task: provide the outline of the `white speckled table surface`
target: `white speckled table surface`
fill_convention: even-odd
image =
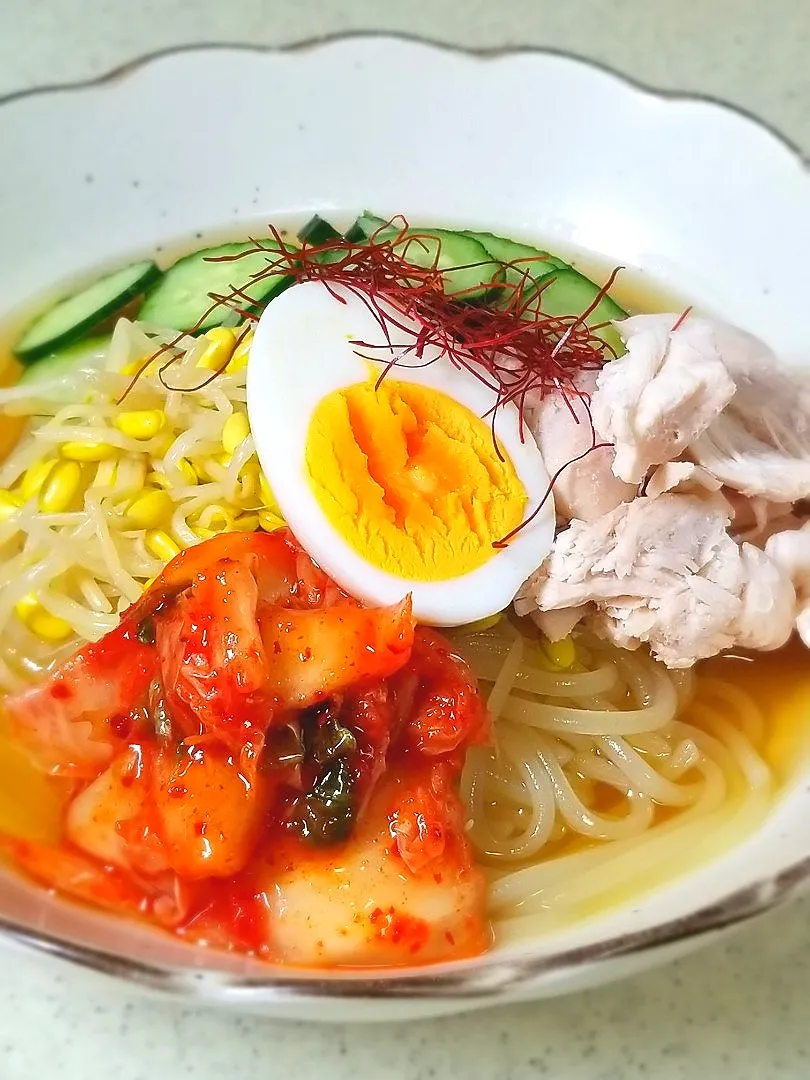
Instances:
[[[810,902],[763,920],[731,941],[675,965],[605,989],[554,1001],[453,1019],[397,1025],[313,1027],[181,1009],[176,1003],[136,998],[126,987],[42,959],[3,953],[0,962],[0,1080],[124,1080],[274,1076],[363,1080],[424,1078],[510,1080],[548,1076],[560,1080],[671,1080],[702,1075],[712,1080],[789,1080],[810,1077]],[[143,0],[133,5],[113,0],[0,0],[0,96],[25,87],[93,76],[147,52],[181,43],[223,41],[281,44],[351,29],[401,31],[472,46],[541,45],[593,58],[650,85],[706,94],[730,101],[767,120],[810,156],[810,4],[803,0],[682,0],[677,4],[639,0],[501,0],[500,4],[465,0],[301,0],[293,5],[282,0]]]

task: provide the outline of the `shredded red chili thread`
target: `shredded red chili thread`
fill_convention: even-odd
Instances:
[[[679,329],[691,313],[693,309],[692,304],[683,310],[671,328],[670,333],[673,333]]]
[[[356,349],[392,348],[391,331],[407,334],[409,343],[390,361],[371,356],[365,357],[383,365],[377,385],[407,357],[429,364],[435,361],[424,354],[435,348],[456,367],[468,372],[494,392],[496,399],[489,413],[496,452],[504,458],[494,433],[497,409],[512,401],[519,410],[520,437],[524,439],[523,414],[526,399],[558,391],[564,397],[573,417],[578,421],[570,397],[583,401],[590,416],[589,402],[577,388],[576,379],[581,372],[600,369],[616,353],[598,332],[607,324],[589,325],[587,321],[612,286],[622,267],[617,267],[592,302],[583,312],[560,316],[543,312],[543,293],[554,280],[554,267],[547,267],[545,256],[521,258],[505,265],[511,279],[490,283],[483,296],[481,286],[455,292],[446,291],[454,273],[480,265],[441,266],[441,240],[429,233],[413,232],[402,215],[388,220],[366,240],[356,243],[341,239],[291,248],[274,224],[269,225],[270,241],[251,238],[251,246],[236,254],[213,257],[212,262],[235,262],[265,252],[268,266],[232,288],[227,295],[212,295],[212,304],[187,334],[195,334],[217,308],[228,307],[248,322],[259,318],[248,289],[272,275],[281,274],[292,282],[321,281],[340,302],[346,301],[335,286],[347,288],[365,304],[379,327],[383,342],[352,341]],[[177,360],[176,347],[186,334],[180,334],[145,360],[118,401],[123,400],[152,361],[167,356],[158,373],[166,388],[165,373]],[[503,546],[538,514],[562,471],[601,446],[592,425],[592,446],[556,472],[538,508],[520,525],[495,545]],[[412,262],[415,247],[433,255],[427,266]],[[191,390],[202,389],[220,375],[228,365],[224,364]]]

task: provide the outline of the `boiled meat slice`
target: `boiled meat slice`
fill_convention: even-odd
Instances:
[[[795,591],[787,574],[763,552],[749,544],[738,545],[728,534],[729,511],[693,495],[663,493],[656,498],[643,497],[622,505],[593,522],[575,521],[558,535],[548,559],[520,590],[514,605],[519,614],[543,613],[582,607],[587,626],[622,648],[635,648],[647,642],[653,654],[670,667],[684,667],[736,645],[757,649],[772,649],[784,644],[793,628]]]
[[[577,377],[572,387],[549,393],[532,392],[526,396],[523,408],[525,422],[536,440],[550,478],[561,470],[554,483],[554,503],[558,521],[567,521],[575,518],[587,521],[593,520],[635,496],[637,487],[619,479],[613,472],[614,452],[612,447],[604,446],[585,454],[593,444],[603,441],[594,431],[590,414],[590,399],[596,385],[597,371],[584,371]]]
[[[734,395],[735,385],[716,343],[714,324],[708,320],[690,316],[680,322],[677,314],[635,316],[616,324],[627,346],[627,353],[606,364],[599,375],[591,403],[594,424],[601,436],[615,447],[614,474],[625,482],[640,483],[652,467],[677,458],[719,415]]]
[[[713,473],[723,483],[747,496],[763,498],[771,502],[789,503],[810,497],[810,383],[805,375],[782,366],[773,353],[763,342],[739,329],[725,324],[716,324],[715,333],[719,352],[737,388],[734,396],[723,411],[689,448],[690,456]]]
[[[795,625],[805,645],[810,646],[810,520],[800,528],[779,532],[771,536],[765,545],[765,553],[776,566],[791,579],[796,592],[796,612]]]

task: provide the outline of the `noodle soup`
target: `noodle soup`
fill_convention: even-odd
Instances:
[[[804,474],[794,497],[740,492],[711,432],[722,419],[726,443],[737,435],[733,365],[750,345],[629,275],[618,289],[609,268],[485,233],[416,229],[362,215],[344,236],[316,217],[292,244],[292,229],[191,252],[161,272],[148,260],[112,272],[10,336],[26,367],[7,361],[0,474],[0,684],[7,701],[0,727],[0,851],[26,874],[74,899],[149,921],[187,939],[297,965],[394,966],[460,957],[601,914],[727,850],[760,824],[805,757],[810,685],[798,640],[784,644],[802,617],[803,578],[784,553],[803,527]],[[686,442],[648,388],[680,380],[694,356],[717,378]],[[640,438],[614,417],[640,414],[642,394],[662,429]],[[608,374],[620,383],[621,400],[607,409]],[[653,325],[627,314],[672,310]],[[631,364],[647,365],[642,389]]]

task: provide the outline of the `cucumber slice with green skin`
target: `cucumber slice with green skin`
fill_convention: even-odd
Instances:
[[[537,279],[548,274],[551,269],[568,267],[567,263],[546,251],[490,233],[466,231],[466,234],[479,242],[493,259],[505,265],[505,284],[516,286],[527,277]]]
[[[345,234],[344,239],[350,243],[354,244],[363,243],[368,239],[368,235],[359,223],[363,219],[357,219],[349,228]]]
[[[328,222],[316,214],[311,218],[297,234],[299,240],[317,246],[334,242],[345,243],[345,237],[340,233]],[[310,256],[323,264],[328,264],[338,262],[345,257],[345,249],[336,248],[335,250],[327,250]]]
[[[98,335],[73,344],[42,357],[35,363],[23,369],[16,385],[33,387],[53,382],[81,371],[100,369],[104,364],[111,341],[111,335]],[[73,386],[68,383],[59,397],[64,396],[64,400],[75,400],[75,392]],[[49,400],[54,400],[54,394],[48,394]]]
[[[314,245],[319,245],[334,241],[341,241],[345,238],[326,220],[315,214],[299,231],[297,235],[299,240]]]
[[[571,267],[566,267],[551,272],[536,281],[541,312],[550,316],[580,316],[594,301],[601,290],[599,286]],[[614,320],[627,318],[627,313],[608,295],[604,295],[585,321],[588,326],[593,327]],[[624,347],[618,334],[612,326],[606,324],[594,333],[619,354],[624,353]]]
[[[347,235],[361,232],[368,238],[387,242],[402,235],[402,241],[396,245],[401,255],[415,266],[429,268],[436,265],[442,273],[445,291],[449,295],[458,295],[465,300],[477,300],[489,294],[497,284],[504,280],[504,269],[498,262],[492,259],[482,244],[465,233],[429,227],[413,227],[403,231],[372,215],[365,213],[358,218]]]
[[[253,242],[224,244],[199,250],[179,260],[165,272],[154,288],[148,292],[138,316],[140,320],[179,331],[202,332],[230,321],[234,310],[228,305],[220,304],[207,314],[213,303],[210,294],[229,295],[237,287],[243,289],[249,299],[239,298],[239,305],[249,310],[260,309],[294,282],[295,278],[283,272],[283,265],[274,273],[251,283],[252,276],[265,270],[280,257],[279,248],[268,246],[257,252]],[[238,259],[231,258],[245,252],[253,252]],[[225,257],[227,261],[214,261]]]
[[[373,234],[392,229],[390,223],[381,218],[364,211],[355,221],[344,236],[352,242],[359,242],[370,238]]]
[[[28,327],[14,347],[14,353],[23,364],[27,365],[79,339],[87,332],[124,307],[160,278],[160,270],[152,260],[144,260],[108,274],[86,287],[60,301],[39,317]]]

